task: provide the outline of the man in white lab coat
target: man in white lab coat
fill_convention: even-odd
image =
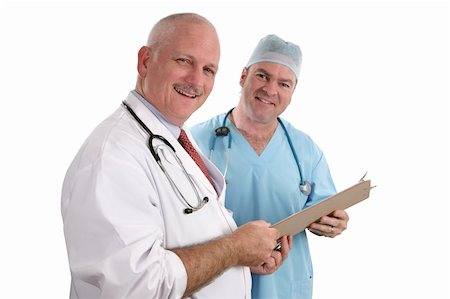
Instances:
[[[147,44],[138,51],[138,77],[136,87],[117,110],[97,127],[84,143],[67,171],[62,192],[62,216],[72,278],[70,298],[250,298],[251,279],[249,269],[260,274],[273,273],[287,256],[291,240],[283,236],[281,251],[272,250],[280,234],[265,221],[254,221],[238,228],[224,205],[225,186],[223,176],[202,154],[198,157],[190,150],[198,146],[184,143],[191,137],[184,130],[184,123],[205,101],[212,89],[219,62],[220,50],[217,34],[210,21],[196,14],[175,14],[160,20],[151,31]]]

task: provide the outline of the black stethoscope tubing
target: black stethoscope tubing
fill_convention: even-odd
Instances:
[[[149,137],[148,142],[148,147],[152,155],[159,166],[169,181],[173,189],[177,191],[177,192],[183,200],[184,204],[188,206],[182,211],[186,214],[191,214],[192,212],[200,210],[209,200],[208,197],[203,197],[203,200],[199,195],[197,189],[188,174],[181,161],[176,154],[175,148],[163,136],[154,134],[152,132],[136,114],[131,107],[130,107],[123,101],[122,103],[128,111],[144,130],[148,133]],[[160,158],[153,145],[153,140],[160,140],[172,150],[174,156],[181,167],[185,176],[188,180],[196,195],[198,202],[197,206],[191,205],[183,195],[174,182],[166,170],[162,163]]]
[[[121,102],[133,117],[139,124],[148,134],[149,135],[148,146],[154,158],[159,165],[161,160],[158,154],[154,149],[153,144],[153,140],[156,139],[161,141],[166,145],[172,149],[174,153],[176,153],[175,148],[171,145],[169,141],[168,141],[162,136],[153,134],[152,132],[135,113],[132,108],[128,106],[125,102]]]

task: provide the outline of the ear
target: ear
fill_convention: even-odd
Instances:
[[[239,83],[242,88],[243,86],[243,85],[247,76],[247,68],[244,67],[242,71]]]
[[[138,73],[140,77],[145,77],[147,73],[148,68],[151,61],[152,55],[152,49],[146,46],[142,46],[138,53],[138,62],[137,67]]]

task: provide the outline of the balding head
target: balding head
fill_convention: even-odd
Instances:
[[[147,42],[147,46],[153,49],[153,51],[158,51],[162,43],[168,41],[173,34],[177,32],[177,27],[185,25],[206,25],[210,27],[216,33],[215,27],[204,17],[194,13],[180,13],[178,14],[173,14],[163,18],[156,23],[149,34]]]

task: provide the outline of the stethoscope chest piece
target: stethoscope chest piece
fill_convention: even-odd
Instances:
[[[220,127],[219,127],[215,129],[215,135],[218,136],[228,136],[228,135],[230,131],[228,127],[224,126]]]
[[[299,187],[300,190],[303,195],[308,196],[310,195],[312,190],[311,183],[308,181],[304,181],[303,184],[300,184]]]

